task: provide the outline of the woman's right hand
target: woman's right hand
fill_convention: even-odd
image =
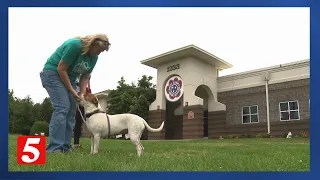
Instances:
[[[73,88],[72,91],[73,92],[71,92],[78,102],[79,100],[80,102],[81,98],[78,94]]]

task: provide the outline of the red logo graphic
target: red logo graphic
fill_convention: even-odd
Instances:
[[[181,92],[180,89],[182,86],[182,81],[177,78],[172,79],[174,80],[169,80],[169,84],[166,89],[166,91],[169,95],[170,99],[173,99],[180,96]]]
[[[179,76],[173,76],[167,81],[165,89],[165,95],[168,101],[174,102],[175,101],[179,100],[183,93],[183,83]]]
[[[45,164],[46,160],[46,140],[45,136],[19,136],[17,139],[17,163],[20,164]]]
[[[194,119],[194,112],[190,111],[188,113],[188,119]]]

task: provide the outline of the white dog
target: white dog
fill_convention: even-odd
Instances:
[[[96,96],[92,94],[85,94],[81,99],[77,99],[79,104],[84,107],[85,116],[86,120],[85,123],[89,132],[91,135],[91,154],[95,154],[98,153],[100,138],[103,137],[108,137],[114,135],[122,134],[124,131],[128,130],[128,132],[131,142],[136,145],[137,153],[139,157],[144,153],[144,148],[140,141],[141,136],[145,128],[151,132],[160,132],[164,126],[164,121],[158,129],[154,129],[150,127],[146,121],[142,118],[136,115],[132,114],[125,114],[109,115],[102,111],[101,112],[101,107]]]

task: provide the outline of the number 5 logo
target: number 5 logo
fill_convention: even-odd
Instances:
[[[46,141],[45,136],[19,136],[17,140],[17,160],[18,164],[45,164],[46,160]]]

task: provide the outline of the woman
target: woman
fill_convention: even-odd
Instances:
[[[56,49],[54,53],[50,56],[44,66],[43,70],[40,74],[42,85],[47,91],[54,109],[49,126],[49,135],[50,141],[46,151],[49,152],[70,152],[71,150],[72,131],[74,126],[76,109],[76,98],[80,98],[85,92],[87,86],[90,73],[92,72],[98,59],[98,55],[105,50],[108,51],[111,44],[109,42],[108,37],[104,34],[97,34],[93,35],[89,35],[82,37],[77,37],[69,39]],[[78,94],[76,90],[76,85],[75,80],[79,78],[80,93]]]
[[[83,119],[84,117],[84,108],[80,105],[78,103],[78,107],[80,108],[77,108],[75,118],[74,136],[74,143],[73,148],[78,148],[80,147],[79,140],[81,135]],[[88,80],[88,85],[86,89],[86,93],[91,93],[90,84],[90,76]],[[79,86],[78,83],[77,86]]]

